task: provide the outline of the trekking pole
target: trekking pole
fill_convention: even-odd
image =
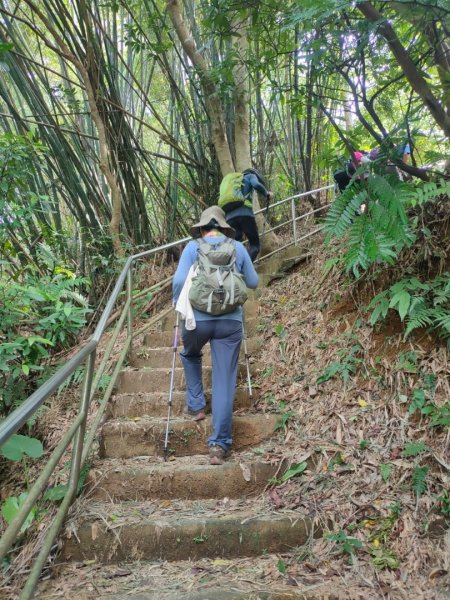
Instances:
[[[176,322],[174,328],[175,332],[174,334],[173,353],[171,374],[170,379],[170,383],[168,403],[168,411],[165,434],[164,445],[164,461],[166,462],[168,458],[168,448],[170,425],[170,420],[172,404],[174,384],[176,355],[178,342],[179,316],[178,311],[176,314]]]
[[[243,319],[242,323],[243,329],[243,334],[244,352],[246,364],[247,378],[247,383],[249,394],[251,400],[253,395],[252,388],[250,372],[249,361],[249,356],[247,348],[247,339],[245,323],[245,312],[243,308]]]

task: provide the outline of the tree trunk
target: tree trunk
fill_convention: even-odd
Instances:
[[[240,59],[234,67],[233,71],[235,86],[235,135],[236,171],[242,171],[252,166],[250,143],[249,108],[249,89],[248,72],[245,66],[245,62],[247,55],[247,38],[245,29],[246,21],[235,24],[235,31],[237,35],[235,48]]]
[[[205,96],[205,102],[209,118],[211,122],[212,136],[212,140],[216,151],[222,174],[224,175],[235,170],[228,142],[223,115],[223,108],[214,82],[210,75],[208,67],[203,57],[199,52],[192,37],[189,33],[183,21],[181,14],[180,5],[178,0],[167,0],[167,9],[173,25],[182,46],[184,50],[196,69],[200,79]]]
[[[398,38],[394,30],[390,24],[377,9],[373,6],[371,2],[366,1],[358,4],[357,7],[361,11],[368,21],[378,24],[378,31],[386,40],[392,52],[410,85],[419,96],[427,107],[438,125],[443,131],[447,137],[450,137],[450,118],[446,113],[439,101],[434,95],[430,89],[427,82],[421,74]]]

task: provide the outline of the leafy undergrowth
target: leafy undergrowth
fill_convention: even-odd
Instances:
[[[285,477],[277,481],[268,493],[276,510],[295,509],[301,514],[315,515],[329,526],[323,537],[283,557],[285,576],[301,585],[305,579],[338,584],[358,589],[362,598],[447,598],[450,592],[450,504],[449,483],[450,367],[445,343],[421,330],[406,339],[398,316],[391,311],[382,327],[374,330],[369,323],[370,313],[352,300],[353,290],[338,273],[323,276],[323,247],[316,247],[309,265],[270,289],[262,301],[262,328],[266,337],[261,361],[268,365],[259,381],[260,409],[281,411],[280,427],[284,432],[283,452],[294,452],[293,464]]]
[[[46,597],[110,597],[151,589],[179,590],[195,590],[213,584],[223,590],[248,587],[250,599],[256,588],[273,589],[284,584],[312,596],[332,590],[346,598],[432,599],[448,598],[450,586],[449,408],[450,387],[448,354],[444,344],[421,329],[405,340],[404,328],[397,314],[390,310],[386,321],[374,329],[369,323],[370,311],[363,311],[361,297],[368,301],[376,292],[349,284],[335,269],[324,275],[324,246],[317,240],[308,263],[300,265],[289,277],[269,287],[261,301],[261,333],[266,339],[258,362],[268,365],[255,383],[259,399],[258,410],[281,413],[278,428],[282,442],[269,453],[268,460],[287,455],[291,463],[252,504],[263,513],[282,511],[315,517],[325,529],[323,536],[285,554],[235,560],[205,559],[182,565],[167,563],[102,567],[95,564],[67,565],[57,587],[53,582]]]
[[[80,400],[85,369],[84,365],[77,369],[59,390],[44,403],[20,433],[31,435],[43,445],[44,453],[37,458],[24,454],[20,460],[7,460],[0,453],[0,536],[2,535],[24,501],[29,490],[43,469],[50,456],[78,414]],[[40,549],[65,492],[69,476],[71,460],[71,446],[63,455],[43,495],[33,508],[21,531],[15,544],[1,565],[0,598],[17,598],[25,582],[34,559]],[[165,287],[160,292],[148,293],[136,300],[135,330],[140,330],[169,300],[169,288]],[[170,259],[148,261],[139,272],[139,283],[143,288],[152,286],[173,274],[173,265]],[[88,430],[97,412],[98,404],[110,381],[110,373],[115,364],[127,334],[125,327],[119,335],[105,373],[100,379],[97,391],[91,402],[87,423]],[[78,340],[78,345],[65,352],[61,364],[69,360],[90,337],[92,329],[86,328]],[[96,357],[96,369],[102,360],[112,333],[108,332],[100,341]],[[92,461],[89,457],[79,479],[79,492],[81,490]],[[44,573],[44,577],[55,558],[59,547],[56,541]],[[142,344],[144,334],[142,333],[134,337],[135,348]],[[118,313],[111,319],[113,328]],[[96,454],[97,448],[94,444],[91,455]]]
[[[291,464],[278,474],[261,496],[250,500],[258,514],[278,513],[313,517],[324,530],[320,537],[285,554],[230,560],[212,558],[180,563],[149,563],[108,566],[85,564],[65,567],[57,587],[51,582],[47,598],[70,597],[75,593],[83,597],[117,597],[157,589],[165,590],[159,597],[171,598],[183,591],[238,590],[249,598],[259,598],[258,590],[280,591],[280,598],[300,597],[315,599],[332,596],[357,599],[438,600],[448,598],[450,590],[450,527],[448,399],[450,395],[448,354],[444,343],[421,330],[404,339],[404,327],[393,311],[383,325],[375,330],[369,323],[370,313],[352,300],[355,291],[337,271],[323,276],[323,246],[319,243],[310,250],[312,259],[287,278],[269,287],[261,300],[260,329],[266,341],[257,360],[267,366],[255,383],[259,399],[258,410],[279,412],[280,443],[264,455],[267,460],[288,456]],[[219,508],[227,499],[217,500]]]

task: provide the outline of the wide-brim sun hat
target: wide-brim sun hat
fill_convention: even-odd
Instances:
[[[226,222],[224,211],[219,206],[215,205],[208,208],[202,212],[200,219],[198,222],[191,226],[190,231],[192,237],[197,238],[201,237],[201,229],[208,227],[218,227],[227,237],[234,238],[235,236],[235,230]]]

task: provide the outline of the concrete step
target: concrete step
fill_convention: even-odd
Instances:
[[[128,502],[117,504],[92,502],[85,507],[79,521],[68,524],[68,530],[75,533],[63,543],[62,560],[89,561],[94,560],[100,563],[115,563],[121,561],[158,560],[172,561],[219,557],[229,558],[259,555],[263,552],[286,552],[307,542],[310,536],[319,537],[322,533],[319,527],[314,527],[311,518],[304,516],[298,511],[275,512],[267,507],[267,514],[255,513],[253,499],[245,501],[228,499],[226,503],[215,499],[190,502],[182,501],[175,502],[165,501]]]
[[[106,564],[73,562],[57,565],[58,578],[45,577],[38,583],[35,598],[41,600],[71,599],[78,600],[179,600],[349,600],[348,588],[338,584],[336,576],[320,585],[315,581],[310,585],[302,578],[299,582],[300,587],[288,585],[288,578],[277,574],[280,555],[265,553],[264,556],[245,557],[230,559],[205,558],[192,561],[141,561]],[[295,558],[291,553],[282,557],[287,564]]]
[[[130,361],[131,366],[138,368],[141,367],[171,367],[173,358],[173,348],[164,347],[160,348],[143,346],[135,352]],[[258,352],[262,343],[262,338],[250,338],[247,343],[247,351],[250,356]],[[209,343],[204,347],[203,356],[203,365],[207,366],[211,365],[211,353]],[[242,343],[240,355],[241,362],[245,360],[244,345]],[[183,348],[182,343],[180,343],[179,349]]]
[[[299,591],[287,585],[277,584],[275,588],[273,586],[267,587],[259,585],[255,585],[254,589],[249,588],[248,584],[249,580],[245,580],[244,585],[237,583],[235,579],[221,583],[222,587],[213,587],[209,584],[205,585],[204,588],[194,592],[180,594],[179,592],[174,592],[162,595],[161,592],[154,593],[150,591],[130,595],[127,592],[127,600],[343,600],[349,596],[338,595],[328,590],[316,591]],[[108,597],[108,600],[123,600],[123,596],[114,594]],[[278,558],[273,562],[277,565],[280,559]]]
[[[129,369],[123,370],[119,375],[116,385],[116,390],[118,394],[147,392],[164,392],[169,390],[172,367],[166,368],[151,368]],[[185,389],[185,383],[184,370],[177,358],[174,377],[174,390],[180,391]],[[212,366],[203,366],[203,383],[205,387],[210,387],[212,374]],[[264,369],[262,363],[251,362],[249,366],[251,376],[255,376]],[[245,381],[247,376],[247,368],[245,363],[240,363],[238,371],[238,381]]]
[[[269,274],[277,271],[282,263],[283,258],[275,256],[262,262],[255,267],[259,275]]]
[[[252,452],[235,453],[221,466],[211,466],[207,456],[199,456],[179,457],[172,461],[164,462],[160,459],[149,460],[149,457],[123,460],[117,459],[99,461],[98,465],[94,466],[89,473],[86,485],[90,499],[109,501],[183,499],[222,498],[226,497],[231,498],[248,497],[262,492],[268,484],[269,479],[275,476],[281,465],[278,461],[264,462],[258,460]]]
[[[149,418],[144,417],[138,421],[133,421],[122,419],[108,421],[103,425],[100,440],[100,457],[105,458],[125,458],[148,455],[161,456],[163,451],[166,423],[165,419]],[[197,423],[188,417],[182,418],[171,418],[170,427],[169,454],[177,456],[184,456],[208,453],[207,439],[211,431],[211,417]],[[258,444],[274,435],[275,428],[277,421],[277,415],[271,414],[254,414],[256,415],[237,416],[233,417],[233,449],[237,451]]]
[[[121,394],[113,396],[108,405],[107,418],[119,418],[124,417],[129,418],[147,416],[166,416],[168,409],[169,385],[164,392],[137,393]],[[247,386],[242,383],[241,387],[237,387],[235,393],[234,410],[237,411],[247,410],[251,408],[258,397],[258,391],[252,389],[252,397],[250,397]],[[172,409],[171,411],[173,416],[182,416],[185,405],[185,391],[174,391],[172,397]],[[210,413],[210,401],[211,391],[206,388],[205,393],[207,405],[206,412]]]

